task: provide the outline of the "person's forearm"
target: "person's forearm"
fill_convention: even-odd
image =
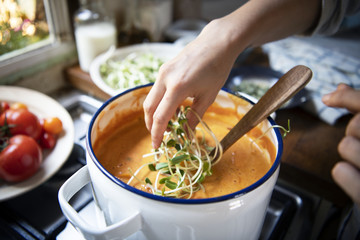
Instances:
[[[294,34],[303,34],[315,27],[319,19],[321,11],[321,0],[251,0],[229,15],[214,21],[219,21],[223,27],[223,33],[226,34],[227,44],[230,44],[232,49],[237,49],[239,54],[246,48],[252,46],[258,46],[268,42],[275,41]]]

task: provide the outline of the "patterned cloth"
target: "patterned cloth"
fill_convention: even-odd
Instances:
[[[327,123],[333,125],[338,118],[348,113],[346,109],[332,108],[328,107],[322,103],[321,99],[323,95],[334,91],[339,83],[345,83],[356,89],[360,89],[360,54],[358,58],[341,53],[328,48],[324,48],[317,45],[315,46],[310,42],[298,37],[291,37],[286,39],[266,44],[263,46],[263,50],[268,54],[271,67],[275,70],[285,73],[293,67],[297,65],[304,65],[310,68],[313,72],[313,78],[306,87],[311,93],[308,101],[303,104],[303,108],[316,115],[322,120]]]

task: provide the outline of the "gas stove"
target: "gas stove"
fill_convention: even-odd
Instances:
[[[38,187],[22,195],[0,203],[0,239],[70,239],[78,239],[80,236],[63,215],[59,206],[57,195],[60,187],[67,179],[79,169],[86,164],[85,155],[85,137],[88,125],[94,112],[101,106],[102,102],[94,98],[77,91],[71,91],[56,97],[56,98],[69,112],[73,119],[75,127],[75,143],[71,154],[66,162],[60,170],[52,177],[47,181]],[[265,240],[278,239],[309,239],[309,235],[314,234],[314,217],[317,213],[320,200],[314,196],[305,193],[292,188],[283,183],[279,180],[274,189],[268,209],[261,234],[260,239]],[[80,191],[70,202],[73,207],[82,215],[90,216],[85,219],[93,219],[93,201],[91,187],[87,186]]]

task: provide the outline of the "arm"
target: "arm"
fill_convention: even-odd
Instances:
[[[335,181],[352,199],[354,203],[360,206],[360,90],[355,90],[344,84],[340,84],[337,89],[337,90],[323,97],[323,101],[327,106],[336,107],[347,108],[349,111],[354,113],[354,117],[349,122],[347,126],[344,138],[341,141],[338,146],[338,151],[344,161],[337,163],[332,170],[332,176]]]
[[[249,46],[255,46],[294,34],[304,33],[310,30],[315,26],[320,14],[320,0],[251,0],[232,13],[222,18],[210,22],[196,39],[185,47],[179,55],[161,67],[156,81],[144,103],[145,121],[147,127],[151,133],[154,148],[159,147],[168,122],[171,118],[180,104],[188,97],[194,98],[192,107],[201,117],[212,102],[225,82],[232,67],[238,55]],[[189,115],[189,123],[193,128],[198,123],[194,117]]]

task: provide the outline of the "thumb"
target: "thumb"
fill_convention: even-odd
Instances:
[[[201,119],[208,108],[214,101],[216,97],[216,95],[212,95],[214,96],[209,96],[207,97],[203,96],[203,98],[194,98],[191,108],[196,113],[194,113],[191,111],[188,112],[187,116],[189,125],[191,129],[195,129],[195,128],[199,122],[199,116]],[[198,116],[195,115],[197,114]]]

